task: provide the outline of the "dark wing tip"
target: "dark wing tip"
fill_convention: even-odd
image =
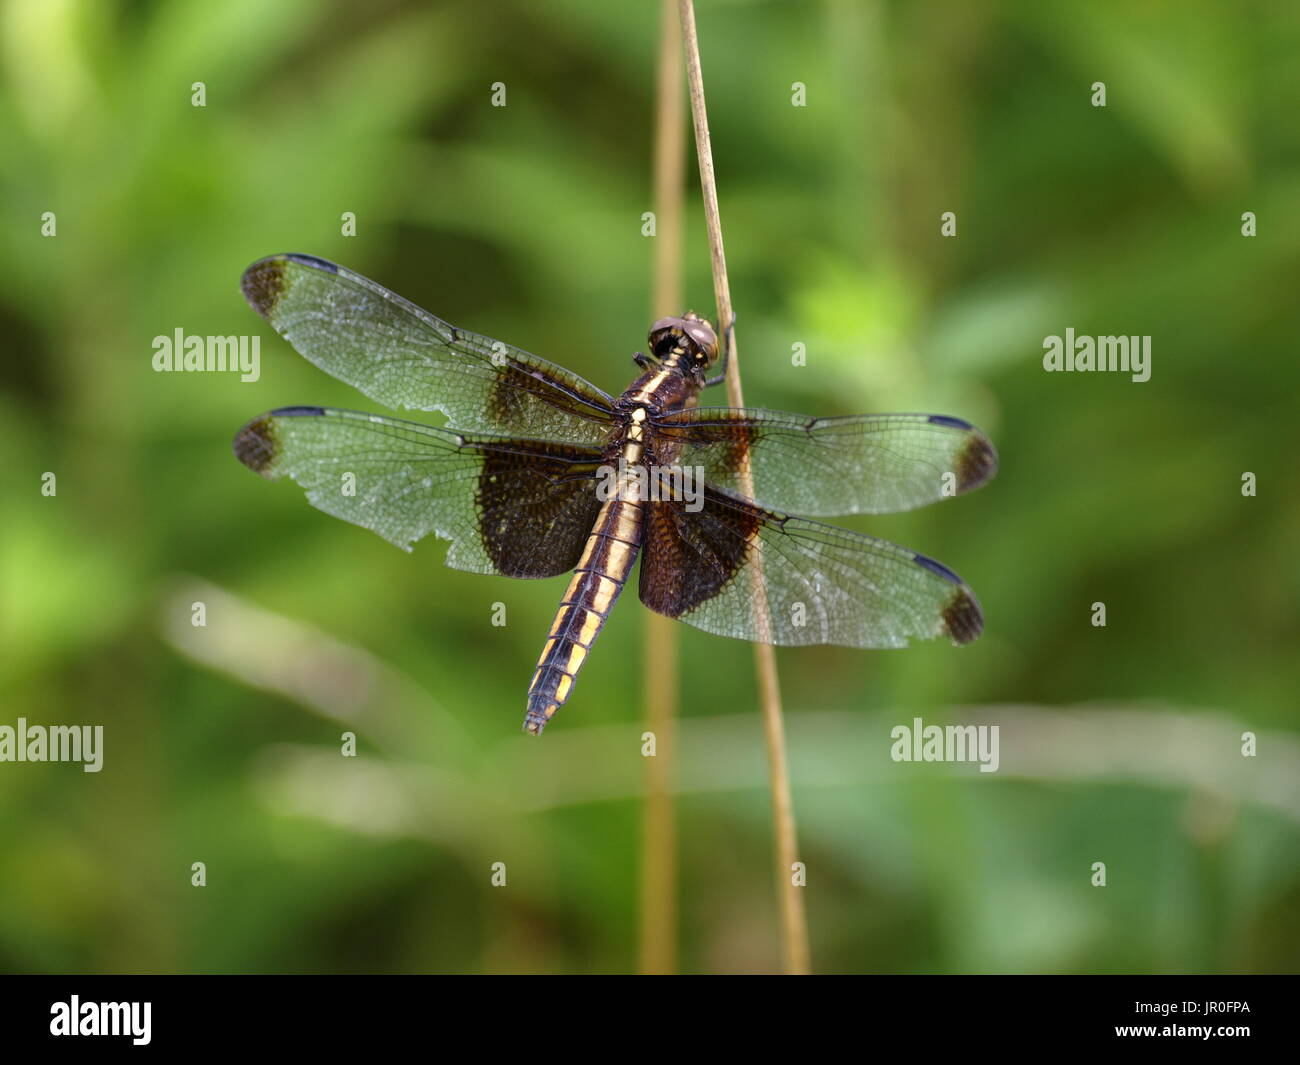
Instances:
[[[291,262],[311,267],[331,273],[338,273],[339,268],[336,264],[314,256],[300,253],[287,253],[268,257],[255,262],[246,269],[241,280],[241,288],[246,299],[258,314],[269,320],[287,286],[285,264]]]
[[[998,469],[998,455],[991,442],[981,433],[971,426],[971,436],[958,454],[956,464],[957,489],[960,494],[977,488],[993,477]]]
[[[273,418],[276,412],[256,417],[239,430],[233,441],[233,450],[235,455],[244,465],[258,473],[266,476],[276,457],[279,449],[278,436]]]
[[[943,611],[943,629],[956,645],[971,643],[981,635],[983,628],[983,615],[979,604],[972,592],[963,585],[957,588]]]
[[[270,470],[280,452],[280,442],[275,419],[287,417],[320,416],[325,414],[325,409],[317,406],[294,406],[275,409],[252,420],[238,431],[233,441],[233,451],[237,458],[249,468],[266,476],[271,476]]]
[[[284,267],[287,256],[273,256],[255,262],[246,269],[241,279],[241,287],[244,297],[252,308],[263,318],[269,320],[286,287]]]
[[[919,565],[955,585],[953,593],[944,606],[941,615],[942,622],[941,631],[949,636],[956,645],[971,643],[982,634],[983,617],[981,608],[973,593],[955,572],[935,560],[917,553],[913,560]]]

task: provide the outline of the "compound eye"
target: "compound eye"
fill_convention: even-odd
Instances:
[[[711,327],[705,320],[686,320],[685,325],[685,330],[706,360],[714,349],[716,344],[716,337]]]

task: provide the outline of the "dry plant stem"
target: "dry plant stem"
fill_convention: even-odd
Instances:
[[[646,728],[655,735],[656,755],[645,759],[646,787],[642,836],[639,971],[648,974],[667,974],[677,970],[677,844],[672,791],[679,687],[677,623],[661,614],[646,612],[645,664]],[[654,267],[652,319],[680,313],[683,194],[685,179],[685,109],[682,88],[682,62],[675,0],[662,0],[654,156],[654,206],[655,210]]]
[[[784,970],[793,975],[810,973],[810,954],[802,888],[794,885],[793,867],[798,858],[797,834],[791,795],[779,683],[773,646],[762,642],[755,644],[755,660],[768,759],[776,855],[776,882],[781,919]],[[737,355],[733,313],[726,266],[697,34],[692,0],[679,0],[679,11],[711,258],[719,327],[727,347],[727,387],[730,406],[744,406]],[[761,625],[770,617],[758,559],[753,567],[756,606]],[[747,495],[753,495],[751,470],[742,470],[741,489]]]

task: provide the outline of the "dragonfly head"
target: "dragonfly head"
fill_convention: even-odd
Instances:
[[[716,334],[708,320],[688,311],[683,316],[664,318],[655,322],[650,329],[648,338],[650,346],[656,357],[662,360],[667,358],[676,350],[680,350],[687,360],[687,368],[703,370],[713,365],[719,356],[719,346]]]

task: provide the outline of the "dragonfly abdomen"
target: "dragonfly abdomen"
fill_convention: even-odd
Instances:
[[[602,506],[570,584],[559,607],[529,690],[525,730],[538,735],[571,693],[574,680],[630,574],[641,543],[642,503],[621,497],[621,493]]]

